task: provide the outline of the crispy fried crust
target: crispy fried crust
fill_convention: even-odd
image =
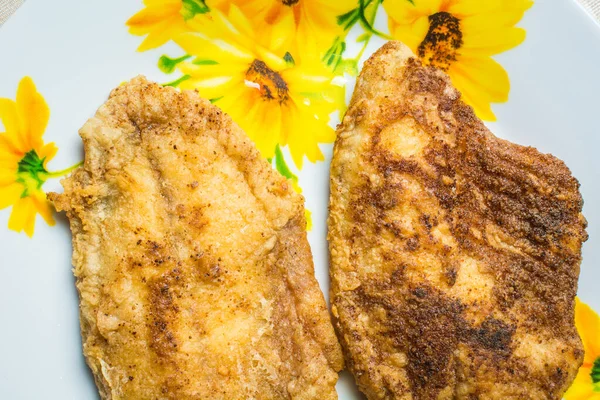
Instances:
[[[420,64],[407,47],[398,42],[388,42],[365,65],[346,116],[339,127],[331,170],[331,195],[329,229],[331,260],[331,295],[335,324],[350,370],[368,399],[559,399],[574,378],[583,356],[582,344],[574,326],[574,302],[581,258],[581,244],[587,239],[578,184],[564,163],[552,156],[496,138],[479,121],[443,72]]]
[[[84,166],[62,182],[66,192],[49,196],[59,210],[67,211],[73,235],[73,260],[79,293],[84,352],[103,399],[337,399],[334,387],[343,362],[323,296],[314,277],[311,253],[306,237],[303,200],[283,177],[272,170],[242,131],[226,115],[193,92],[180,93],[138,78],[114,90],[109,99],[80,131],[86,154]]]

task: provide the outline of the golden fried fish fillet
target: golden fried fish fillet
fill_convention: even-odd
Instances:
[[[315,278],[310,249],[306,238],[303,200],[283,177],[274,172],[239,127],[225,114],[192,91],[181,93],[138,78],[114,90],[109,99],[80,131],[85,147],[85,164],[63,182],[64,194],[49,195],[58,210],[67,211],[73,235],[73,261],[80,298],[80,313],[84,352],[103,399],[336,399],[335,386],[343,361],[322,293]]]
[[[574,325],[574,304],[581,257],[581,244],[587,239],[578,184],[562,161],[529,147],[519,146],[493,136],[462,100],[443,71],[421,65],[408,48],[399,42],[388,42],[365,64],[343,123],[339,126],[331,172],[331,195],[329,229],[331,260],[331,296],[336,328],[350,369],[368,399],[559,399],[574,378],[583,358],[582,344]]]

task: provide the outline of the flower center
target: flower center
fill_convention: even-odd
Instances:
[[[48,172],[44,167],[45,158],[41,160],[35,150],[31,150],[25,154],[25,156],[18,162],[17,178],[17,182],[21,183],[25,188],[21,196],[22,197],[26,197],[32,192],[40,189],[44,182],[46,181]]]
[[[425,64],[434,66],[446,71],[453,62],[457,60],[458,51],[463,44],[463,36],[460,27],[460,20],[448,12],[439,12],[429,16],[429,29],[424,39],[418,47],[418,54]]]
[[[298,0],[281,0],[282,4],[288,6],[292,6],[298,3],[300,1]]]
[[[262,97],[267,100],[276,100],[283,104],[288,98],[288,86],[279,73],[271,69],[262,61],[258,60],[254,60],[250,66],[246,73],[246,80],[258,85],[258,89]]]

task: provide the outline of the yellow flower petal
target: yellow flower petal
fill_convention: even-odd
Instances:
[[[249,17],[253,23],[255,33],[253,35],[258,44],[277,52],[282,51],[289,51],[296,54],[296,44],[305,41],[312,41],[318,46],[320,51],[325,51],[330,47],[335,37],[343,34],[342,29],[337,23],[337,17],[357,7],[357,0],[304,0],[291,5],[285,5],[282,1],[264,0],[231,0],[229,3],[239,7],[245,16]],[[211,9],[217,8],[226,12],[228,8],[226,2],[219,0],[212,0],[207,3]]]
[[[149,50],[163,45],[180,34],[185,31],[185,24],[180,16],[174,16],[159,23],[153,26],[152,30],[148,34],[148,35],[142,42],[138,48],[137,51],[141,52]]]
[[[254,142],[264,158],[271,158],[274,156],[275,147],[280,141],[282,123],[281,118],[281,108],[277,105],[267,104],[265,100],[260,99],[254,103],[247,115],[243,116],[239,116],[240,125]]]
[[[295,92],[310,93],[310,92],[319,93],[328,89],[331,84],[331,77],[321,74],[315,74],[303,68],[292,68],[282,72],[281,75],[286,82],[289,82],[288,86],[290,90]]]
[[[491,31],[496,29],[505,28],[510,28],[519,22],[523,15],[523,13],[516,13],[509,11],[496,11],[494,12],[483,13],[477,14],[460,19],[460,27],[462,32],[474,35],[481,32]]]
[[[13,168],[7,168],[0,166],[0,189],[9,185],[15,182],[17,178],[17,164],[14,164]]]
[[[36,88],[31,78],[27,76],[21,80],[18,87],[16,100],[17,110],[21,124],[21,129],[27,149],[37,149],[43,144],[42,137],[46,128],[50,115],[50,111],[46,102]]]
[[[600,393],[594,392],[593,387],[593,383],[591,377],[591,368],[581,367],[573,383],[564,396],[564,400],[600,400]]]
[[[460,75],[456,74],[452,76],[452,83],[458,88],[460,85],[460,91],[462,95],[462,100],[473,108],[477,116],[481,119],[487,121],[495,121],[496,119],[495,115],[488,100],[482,97],[481,93],[477,87],[473,85],[471,81]]]
[[[266,48],[270,49],[277,52],[281,52],[285,50],[293,51],[292,45],[296,42],[293,35],[288,34],[296,30],[296,24],[293,12],[283,14],[278,20],[277,23],[272,25],[269,33],[269,37],[265,37],[264,43]]]
[[[4,135],[0,134],[0,168],[7,168],[16,170],[18,163],[21,159],[24,154],[16,151],[12,145],[7,139]]]
[[[403,42],[416,54],[418,54],[418,49],[427,34],[429,27],[429,21],[427,16],[421,16],[408,25],[394,25],[390,24],[390,32],[392,33],[393,37]]]
[[[36,213],[36,208],[31,197],[24,197],[17,200],[12,209],[8,224],[9,229],[18,232],[24,231],[29,237],[33,237]]]
[[[319,9],[325,13],[340,9],[341,5],[319,0],[299,3],[297,7],[290,7],[267,0],[233,1],[229,4],[216,0],[206,2],[212,11],[209,15],[197,15],[187,23],[196,32],[186,32],[173,39],[188,53],[203,59],[208,57],[218,65],[195,65],[192,61],[179,64],[180,71],[190,77],[178,86],[183,89],[197,89],[203,97],[216,99],[216,104],[229,114],[248,134],[264,157],[273,157],[276,144],[285,145],[290,142],[294,161],[301,168],[304,155],[311,161],[322,160],[323,156],[318,146],[318,142],[331,142],[335,139],[334,131],[327,125],[331,113],[344,107],[344,89],[332,84],[333,73],[322,64],[319,49],[314,40],[299,40],[302,36],[302,29],[324,29],[327,24],[337,25],[335,17],[325,19],[323,15],[307,15]],[[329,26],[330,31],[313,34],[310,38],[325,37],[334,30]],[[357,6],[353,0],[341,0],[350,9]],[[291,52],[294,62],[284,59],[286,52]],[[289,48],[283,47],[283,43],[291,43],[290,38],[294,38],[294,45]],[[252,15],[247,12],[250,8],[261,15]],[[302,25],[299,21],[305,17],[311,19]],[[249,75],[249,70],[253,65],[262,67],[253,69]],[[315,8],[314,1],[318,1],[322,6]],[[292,126],[285,121],[294,121]],[[269,98],[270,92],[276,95]]]
[[[491,121],[495,121],[495,116],[491,108],[491,103],[504,102],[508,100],[508,94],[510,90],[510,83],[506,71],[495,61],[488,57],[486,58],[475,58],[471,59],[465,58],[458,62],[453,64],[448,72],[451,78],[453,83],[463,95],[463,100],[468,104],[472,106],[479,117],[484,120]]]
[[[487,0],[483,1],[479,0],[459,0],[449,4],[446,11],[455,15],[459,18],[465,18],[469,16],[490,12],[495,13],[501,13],[505,11],[511,12],[518,18],[514,23],[521,19],[525,11],[533,5],[533,1],[529,0],[512,0],[508,1],[504,0]]]
[[[407,2],[405,3],[401,1],[384,1],[383,6],[390,20],[390,24],[394,23],[400,25],[411,25],[417,18],[426,17],[426,18],[438,9],[437,7],[432,8],[430,5],[424,3],[426,2],[418,1],[413,5]]]
[[[141,36],[147,35],[138,48],[138,51],[143,51],[157,47],[162,45],[188,29],[187,25],[181,12],[183,7],[182,0],[166,0],[160,1],[144,2],[145,8],[130,18],[126,23],[129,27],[130,33]]]
[[[182,63],[179,67],[184,74],[190,75],[199,80],[223,77],[243,76],[248,67],[240,63],[233,63],[209,65],[198,65],[191,63]]]
[[[47,167],[47,163],[55,156],[58,151],[58,149],[55,143],[51,142],[46,144],[42,147],[41,148],[37,148],[36,151],[40,159],[44,159],[44,163],[43,165],[45,169]]]
[[[230,62],[245,62],[250,64],[254,58],[251,52],[241,49],[233,44],[217,39],[214,40],[207,36],[199,32],[185,33],[178,36],[173,40],[189,54],[195,55],[201,57],[209,56],[213,60],[223,64]]]
[[[49,226],[54,226],[55,224],[52,207],[50,203],[47,199],[45,193],[41,191],[37,191],[32,194],[31,197],[37,213],[39,213]]]
[[[5,208],[16,203],[20,198],[25,188],[20,183],[14,182],[14,178],[12,183],[5,186],[0,186],[0,210]]]
[[[460,57],[460,60],[451,66],[449,73],[454,83],[454,76],[459,75],[471,82],[471,86],[479,91],[479,97],[486,99],[490,102],[507,102],[510,89],[510,81],[507,73],[502,66],[490,57]],[[461,90],[461,83],[455,85]]]
[[[320,12],[324,14],[332,14],[337,16],[345,13],[358,6],[356,0],[338,0],[334,1],[328,0],[314,0],[306,3],[307,6],[311,8],[313,12]]]
[[[325,143],[335,141],[335,135],[333,129],[327,125],[327,121],[316,119],[311,112],[311,108],[303,104],[293,104],[284,115],[284,119],[283,123],[288,129],[286,139],[282,144],[289,147],[292,158],[299,169],[302,167],[304,155],[311,162],[324,161],[324,157],[318,145],[319,142]],[[326,139],[321,141],[320,139]]]
[[[212,12],[217,18],[221,18],[225,21],[223,22],[228,24],[228,20],[231,21],[231,27],[233,28],[233,32],[238,33],[244,36],[249,37],[254,36],[254,30],[252,25],[241,10],[236,6],[232,4],[226,18],[224,13],[216,12]]]
[[[586,304],[582,302],[577,297],[576,301],[575,316],[575,322],[584,345],[585,353],[584,364],[592,365],[595,360],[600,357],[600,316]]]
[[[147,33],[151,28],[154,25],[164,20],[165,16],[170,16],[178,14],[181,10],[182,4],[181,0],[166,0],[158,5],[152,5],[140,11],[130,18],[125,24],[130,27],[130,32],[137,35],[138,29],[143,29],[143,34]]]
[[[29,150],[27,146],[26,138],[21,129],[21,123],[19,117],[16,103],[10,99],[0,98],[0,118],[5,128],[6,132],[1,135],[0,139],[4,139],[2,145],[10,148],[12,152],[23,154]]]
[[[498,54],[517,46],[525,40],[526,34],[525,30],[518,28],[499,28],[499,29],[476,33],[477,34],[469,34],[469,30],[464,32],[464,44],[460,51],[461,54],[470,55],[475,55],[488,56]]]
[[[215,99],[221,97],[232,87],[239,83],[239,81],[227,76],[221,76],[223,77],[218,77],[206,79],[199,79],[191,78],[183,82],[179,86],[180,88],[185,90],[192,89],[196,89],[203,98],[208,99]]]
[[[418,55],[418,50],[425,41],[428,47],[427,60],[435,60],[434,55],[439,55],[441,59],[450,61],[435,64],[448,72],[454,84],[463,93],[463,99],[473,107],[480,118],[488,120],[496,120],[491,108],[491,102],[502,102],[507,100],[510,87],[509,79],[503,68],[489,57],[519,45],[525,38],[525,31],[514,26],[532,4],[532,0],[415,0],[414,5],[404,1],[387,1],[382,3],[388,14],[390,31],[394,37],[404,42]],[[433,22],[438,33],[446,29],[454,29],[453,34],[444,39],[428,40],[428,34]],[[453,18],[447,16],[429,17],[443,12],[449,13]]]

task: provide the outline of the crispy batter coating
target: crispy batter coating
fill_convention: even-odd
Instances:
[[[315,278],[310,249],[306,238],[303,200],[283,177],[272,170],[243,132],[228,116],[192,91],[181,93],[138,78],[118,88],[80,131],[85,147],[85,165],[62,182],[66,192],[49,196],[59,210],[67,211],[73,235],[73,261],[80,298],[80,312],[84,352],[103,399],[336,399],[335,386],[343,361],[322,293]]]
[[[582,344],[574,325],[574,304],[583,242],[587,239],[578,184],[562,161],[531,148],[514,144],[493,136],[452,86],[448,76],[432,67],[423,67],[407,47],[398,42],[388,42],[364,66],[347,114],[339,127],[331,170],[331,195],[329,223],[331,294],[336,327],[348,364],[362,391],[371,399],[560,399],[574,378],[583,358]]]

